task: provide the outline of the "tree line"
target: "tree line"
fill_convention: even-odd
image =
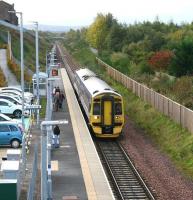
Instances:
[[[97,49],[99,57],[110,65],[127,75],[128,75],[138,81],[143,83],[161,93],[183,104],[188,107],[193,108],[192,98],[193,96],[192,86],[193,62],[193,23],[187,24],[188,23],[176,24],[171,21],[168,23],[161,22],[158,17],[152,22],[147,21],[135,23],[130,25],[119,23],[111,13],[106,14],[99,13],[93,22],[89,27],[76,31],[72,30],[65,35],[70,45],[67,47],[76,49],[88,46]]]

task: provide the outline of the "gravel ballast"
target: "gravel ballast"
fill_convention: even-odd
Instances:
[[[137,169],[140,173],[143,178],[152,191],[156,199],[167,200],[193,200],[193,182],[187,178],[182,175],[175,167],[167,156],[162,153],[153,143],[149,137],[139,128],[126,116],[124,131],[124,136],[119,140],[128,154],[134,163]]]

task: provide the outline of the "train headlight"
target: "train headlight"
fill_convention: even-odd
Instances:
[[[99,116],[96,116],[95,114],[94,119],[99,119]]]
[[[119,119],[119,116],[114,117],[117,119]]]

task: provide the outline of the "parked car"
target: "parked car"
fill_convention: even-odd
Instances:
[[[5,93],[3,92],[2,94],[0,90],[0,95],[4,95],[13,97],[17,99],[18,101],[22,102],[22,98],[19,96],[15,94],[9,93]],[[25,101],[25,103],[26,103],[26,102]]]
[[[20,97],[22,100],[22,96],[21,92],[12,90],[0,90],[0,94],[7,94],[16,95]],[[26,97],[24,94],[24,100],[25,102],[30,104],[31,102],[31,98],[30,97]]]
[[[23,134],[22,130],[21,130],[16,122],[12,122],[8,121],[9,122],[0,122],[0,145],[11,145],[12,148],[19,148],[19,147],[22,142],[22,138]]]
[[[24,130],[24,127],[22,126],[22,122],[16,119],[13,119],[6,115],[2,113],[0,113],[0,122],[10,121],[15,122],[16,122],[21,129],[22,130]]]
[[[8,90],[13,91],[17,91],[21,93],[22,93],[22,89],[18,87],[10,86],[6,87],[0,88],[0,90],[4,91]],[[27,98],[34,98],[34,95],[32,93],[28,92],[24,92],[24,96]]]
[[[0,112],[4,114],[13,115],[17,118],[21,118],[22,112],[22,105],[17,105],[5,99],[0,99]],[[24,113],[25,116],[29,116],[29,111],[27,110],[25,110]]]
[[[13,95],[7,94],[3,94],[5,93],[1,94],[0,92],[0,99],[4,99],[8,100],[17,105],[22,105],[22,101],[20,98],[16,98],[18,97]],[[24,103],[24,105],[28,105],[30,104]]]

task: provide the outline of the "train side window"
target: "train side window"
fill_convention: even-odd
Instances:
[[[94,103],[93,106],[93,115],[100,115],[100,103]]]
[[[115,115],[121,115],[122,113],[122,108],[121,103],[115,103]]]

